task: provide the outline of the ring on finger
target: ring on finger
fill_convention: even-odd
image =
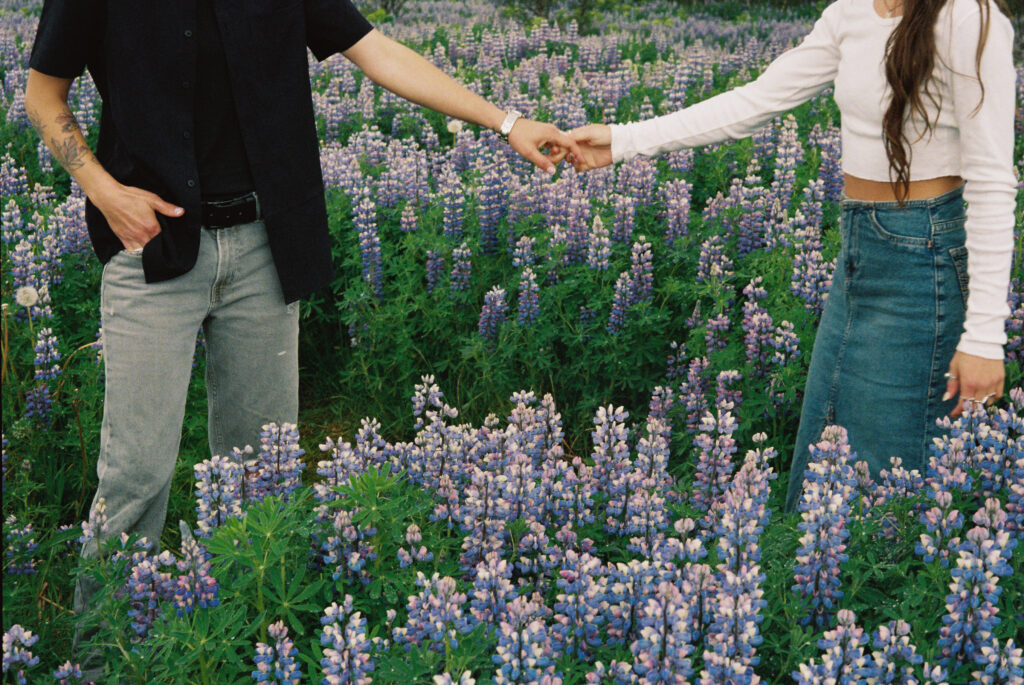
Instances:
[[[944,377],[950,380],[957,380],[958,377],[949,372],[948,372],[944,374]]]

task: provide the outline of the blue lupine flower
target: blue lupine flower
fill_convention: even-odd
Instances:
[[[436,287],[445,270],[445,261],[444,257],[440,252],[432,250],[427,250],[426,255],[427,259],[426,266],[427,292],[432,293]]]
[[[450,577],[441,577],[435,572],[429,580],[422,572],[417,572],[416,585],[422,589],[417,595],[410,596],[407,603],[408,621],[404,627],[396,627],[393,632],[395,644],[402,645],[408,650],[413,646],[427,646],[436,651],[444,652],[458,647],[458,635],[470,632],[475,625],[475,620],[462,612],[467,599],[466,593],[458,592],[455,579]]]
[[[611,243],[608,230],[605,226],[600,216],[595,216],[593,222],[588,241],[587,263],[589,267],[598,271],[603,271],[608,269],[611,252]]]
[[[376,209],[376,204],[369,196],[363,195],[355,209],[353,221],[353,227],[357,232],[359,241],[362,264],[362,278],[368,284],[374,296],[379,299],[383,297],[383,259],[381,249],[381,243],[377,228]]]
[[[16,683],[23,685],[27,682],[26,671],[39,663],[39,657],[33,655],[28,648],[35,644],[39,638],[30,631],[25,630],[20,624],[14,624],[3,636],[3,659],[2,663],[4,675],[12,673]]]
[[[692,665],[690,657],[693,652],[696,639],[691,629],[694,607],[683,595],[676,586],[668,582],[661,582],[652,597],[648,598],[640,622],[639,637],[629,646],[634,658],[633,670],[640,678],[640,683],[686,683],[692,674]]]
[[[628,309],[634,298],[634,285],[629,271],[623,271],[619,276],[615,284],[612,308],[606,329],[610,334],[614,335],[620,331],[625,323]]]
[[[507,315],[506,291],[501,286],[495,286],[485,294],[478,325],[478,332],[481,337],[492,342],[496,339],[499,326],[506,321]]]
[[[301,682],[302,676],[301,668],[295,658],[298,654],[298,650],[288,635],[288,629],[281,620],[269,625],[267,631],[270,637],[276,640],[274,648],[262,642],[257,643],[254,661],[256,668],[251,674],[255,682],[279,685],[297,685]]]
[[[366,632],[367,622],[360,612],[352,612],[352,595],[345,595],[343,606],[333,603],[325,609],[324,615],[320,620],[323,627],[319,642],[324,648],[320,664],[324,683],[332,685],[368,685],[373,682],[371,674],[376,666],[373,661],[374,641],[367,638]]]
[[[12,514],[6,517],[4,521],[5,559],[5,573],[13,575],[19,575],[32,574],[36,572],[33,554],[38,546],[36,542],[32,524],[28,523],[20,528],[16,517]]]
[[[83,674],[79,665],[73,664],[70,660],[66,662],[52,672],[53,677],[58,680],[58,685],[71,685],[76,682],[81,681]]]
[[[856,458],[851,450],[845,429],[838,426],[830,426],[825,428],[820,442],[810,446],[810,460],[804,475],[803,493],[798,507],[802,520],[797,526],[802,532],[794,575],[796,581],[792,590],[809,601],[810,613],[799,620],[802,626],[812,622],[819,627],[827,625],[836,607],[836,601],[844,595],[840,588],[840,565],[847,560],[846,543],[850,533],[845,524],[856,492],[856,480],[849,462]]]
[[[453,250],[452,259],[453,264],[450,276],[450,287],[451,291],[455,292],[468,290],[472,271],[471,262],[472,253],[464,241],[460,247]]]
[[[818,646],[824,650],[820,663],[814,660],[799,665],[798,670],[793,672],[792,676],[799,685],[817,685],[821,683],[852,683],[875,682],[867,679],[878,676],[874,661],[864,652],[869,643],[863,629],[855,625],[856,616],[851,610],[839,610],[837,617],[838,626],[834,629],[825,632],[823,637],[818,642]]]

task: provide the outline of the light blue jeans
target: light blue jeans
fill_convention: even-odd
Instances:
[[[965,213],[961,187],[937,197],[906,202],[902,209],[894,202],[871,202],[842,199],[840,226],[842,240],[832,284],[817,333],[809,369],[787,495],[786,511],[794,511],[799,502],[810,446],[819,440],[825,425],[837,424],[847,429],[851,448],[876,479],[881,468],[890,468],[890,456],[901,457],[904,468],[925,470],[932,438],[941,434],[935,422],[955,407],[956,399],[941,401],[947,384],[944,377],[960,336],[964,320],[968,283],[964,225]]]
[[[103,268],[101,292],[102,338],[105,368],[105,398],[97,469],[99,481],[93,504],[105,498],[109,527],[103,538],[139,532],[158,548],[165,521],[170,488],[177,458],[197,333],[202,327],[206,341],[206,373],[210,452],[215,455],[229,455],[233,446],[258,445],[259,428],[267,422],[296,422],[298,403],[298,303],[285,304],[262,220],[215,230],[202,229],[198,258],[192,271],[169,281],[145,283],[141,255],[120,251]],[[80,579],[76,586],[74,607],[77,614],[88,608],[95,588]],[[95,541],[82,547],[85,558],[96,554]]]

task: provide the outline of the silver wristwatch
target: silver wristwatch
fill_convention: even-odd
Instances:
[[[516,110],[509,110],[498,132],[498,133],[503,140],[507,142],[512,129],[516,121],[524,115]]]

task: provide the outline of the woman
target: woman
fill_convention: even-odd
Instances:
[[[755,81],[672,114],[633,124],[584,126],[571,134],[581,145],[584,158],[573,160],[578,170],[749,135],[771,119],[832,86],[841,113],[844,183],[841,219],[842,246],[811,358],[785,509],[793,512],[799,500],[810,445],[818,440],[825,425],[837,423],[848,430],[851,445],[875,477],[897,455],[907,468],[925,469],[932,437],[941,433],[935,421],[947,414],[956,418],[968,401],[990,403],[1002,395],[1004,327],[1012,252],[1016,183],[1012,160],[1015,76],[1012,60],[1013,31],[1003,0],[838,0],[829,6],[800,45],[779,56]]]

